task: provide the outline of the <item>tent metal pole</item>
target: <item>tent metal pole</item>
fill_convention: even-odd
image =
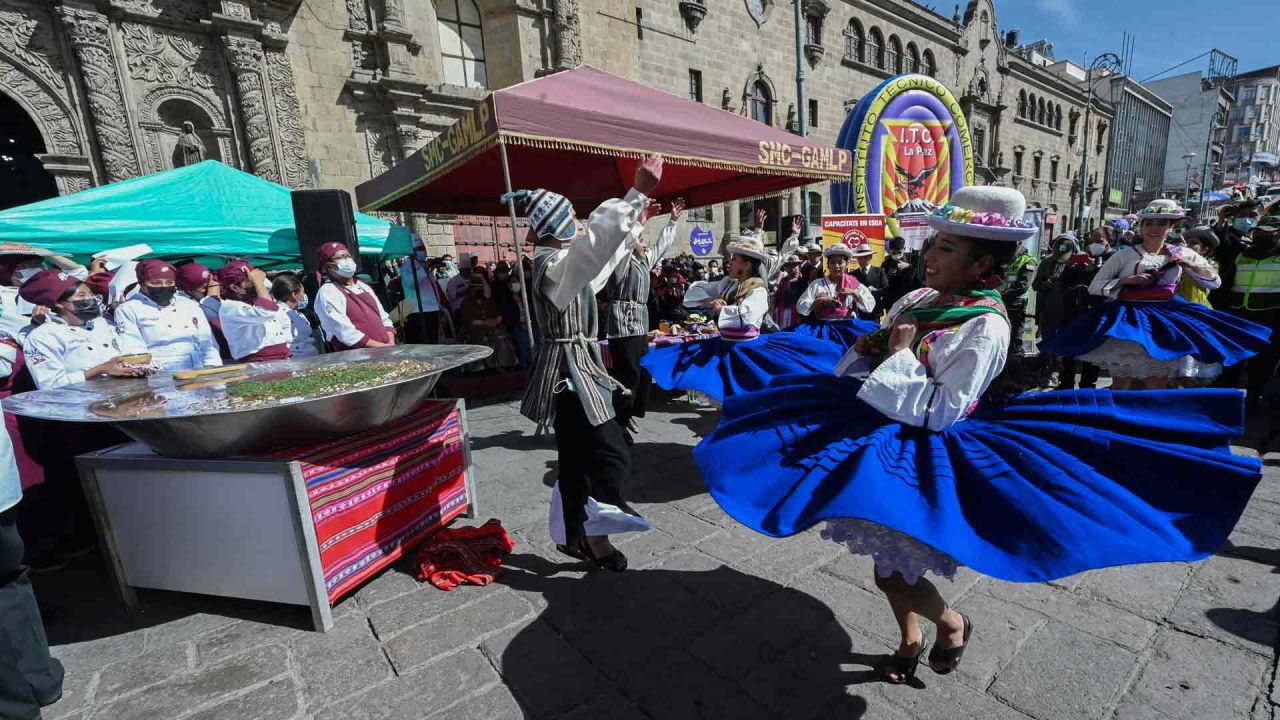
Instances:
[[[531,319],[530,291],[528,280],[524,275],[523,264],[524,257],[518,233],[516,212],[513,198],[507,200],[512,237],[517,257],[517,273],[521,283],[522,307],[522,313],[531,354],[535,350],[535,344]],[[503,139],[499,136],[498,144],[504,179],[505,191],[509,194],[513,192],[507,151]]]

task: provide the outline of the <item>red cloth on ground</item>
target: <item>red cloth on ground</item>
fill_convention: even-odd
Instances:
[[[502,575],[502,558],[513,550],[515,544],[497,519],[491,519],[479,527],[447,528],[439,531],[424,545],[419,554],[418,579],[428,581],[441,590],[449,591],[462,584],[489,585]]]

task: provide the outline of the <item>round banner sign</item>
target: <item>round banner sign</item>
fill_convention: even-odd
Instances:
[[[949,201],[952,192],[974,182],[972,140],[961,108],[953,95],[943,84],[928,76],[911,74],[890,78],[860,100],[842,128],[837,146],[852,151],[855,159],[852,182],[833,183],[832,200],[834,213],[871,213],[893,218],[899,213],[926,212]]]
[[[690,239],[690,244],[693,254],[697,256],[702,257],[709,255],[715,246],[715,235],[712,231],[703,229],[696,225],[691,232]]]

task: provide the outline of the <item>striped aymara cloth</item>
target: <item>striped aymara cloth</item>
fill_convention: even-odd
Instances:
[[[614,418],[612,392],[618,385],[609,375],[604,365],[597,340],[599,328],[597,305],[590,286],[584,287],[562,312],[545,297],[542,289],[548,265],[559,251],[548,247],[538,247],[533,262],[532,302],[545,338],[535,359],[521,407],[521,414],[538,424],[551,426],[555,418],[555,395],[560,392],[575,391],[592,426],[598,426]]]

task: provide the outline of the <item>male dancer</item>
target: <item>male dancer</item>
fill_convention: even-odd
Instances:
[[[622,485],[629,475],[630,454],[614,414],[612,395],[619,385],[604,368],[597,340],[598,314],[595,295],[604,287],[615,269],[633,251],[642,230],[649,197],[662,176],[663,156],[651,154],[637,168],[632,190],[621,200],[609,200],[596,209],[580,231],[575,211],[567,198],[545,190],[521,190],[509,196],[531,224],[537,238],[530,291],[544,339],[532,368],[520,412],[535,423],[554,426],[559,462],[559,507],[552,506],[551,535],[562,553],[619,572],[627,568],[627,558],[610,544],[607,532],[647,529],[647,524],[623,500]],[[588,529],[588,503],[592,500],[602,514]]]

